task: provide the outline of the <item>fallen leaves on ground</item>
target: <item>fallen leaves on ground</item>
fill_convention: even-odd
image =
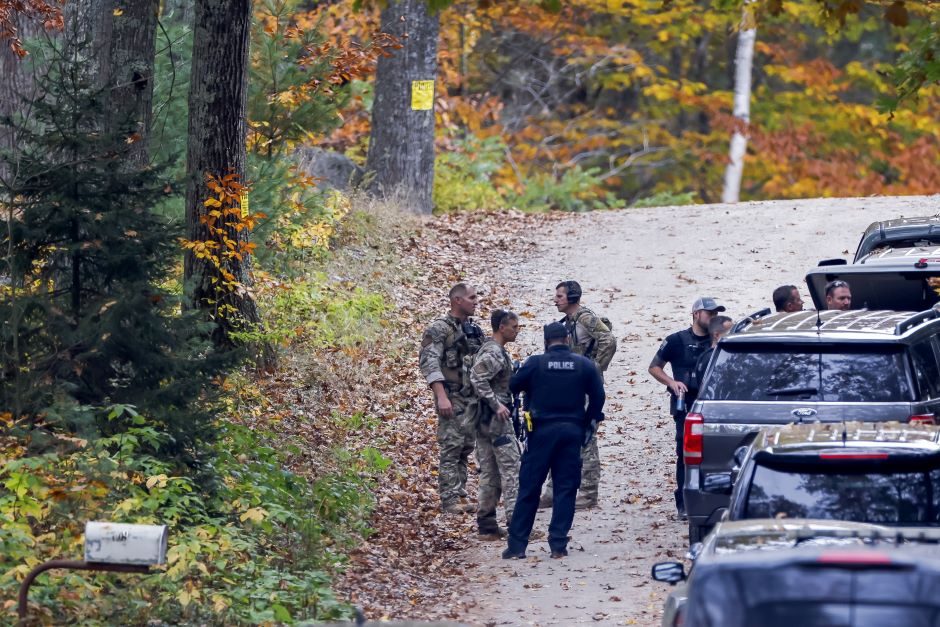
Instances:
[[[458,280],[476,285],[482,297],[477,314],[486,330],[489,310],[510,304],[510,287],[501,282],[499,269],[517,263],[536,247],[536,238],[564,214],[525,214],[515,211],[463,213],[428,219],[415,228],[399,228],[391,245],[358,244],[337,254],[336,270],[346,288],[381,289],[393,304],[382,339],[374,345],[336,349],[293,346],[279,373],[258,381],[263,411],[252,419],[275,426],[279,443],[296,447],[289,457],[292,470],[309,477],[323,476],[334,462],[329,453],[337,444],[352,451],[374,446],[393,462],[379,478],[375,493],[376,504],[370,524],[374,531],[349,557],[349,563],[335,585],[337,593],[360,607],[369,619],[453,619],[464,615],[476,602],[465,594],[467,576],[476,565],[461,560],[461,549],[476,539],[474,514],[457,517],[441,515],[437,487],[436,420],[430,394],[416,365],[420,340],[424,327],[447,310],[447,291]],[[343,417],[361,413],[373,429],[351,430],[335,419],[337,413]],[[470,490],[475,491],[476,478],[472,469]]]

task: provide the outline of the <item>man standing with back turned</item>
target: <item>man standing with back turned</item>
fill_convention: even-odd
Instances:
[[[708,330],[710,322],[717,313],[725,311],[725,307],[718,305],[714,298],[703,297],[696,300],[692,308],[692,325],[688,328],[667,336],[650,363],[649,372],[655,380],[665,385],[670,395],[670,414],[674,417],[676,432],[676,476],[677,488],[675,492],[676,504],[679,518],[686,519],[683,495],[684,467],[682,446],[685,415],[695,399],[689,394],[689,386],[697,360],[711,345],[711,337]],[[672,376],[667,375],[663,368],[667,363],[671,364]]]
[[[502,555],[504,559],[524,558],[538,506],[541,488],[550,469],[554,478],[555,492],[548,539],[552,559],[567,556],[568,533],[573,521],[576,496],[581,477],[581,446],[591,437],[597,425],[603,418],[602,412],[605,396],[599,372],[591,360],[572,353],[568,345],[568,333],[563,324],[555,322],[544,327],[545,354],[530,357],[510,381],[510,388],[513,393],[526,392],[531,425],[527,449],[522,458],[516,507],[510,522],[507,548]]]
[[[568,339],[572,352],[592,360],[600,373],[603,383],[603,372],[607,370],[617,348],[616,340],[607,324],[591,310],[581,305],[582,290],[578,281],[563,281],[557,285],[554,300],[555,307],[566,316],[560,322],[564,324],[569,334]],[[597,438],[595,433],[584,446],[582,452],[582,470],[581,485],[576,503],[577,510],[591,508],[597,506],[601,468]],[[553,496],[553,479],[550,480],[540,501],[540,507],[550,507]]]
[[[439,491],[443,513],[454,514],[476,511],[476,507],[467,500],[466,484],[468,459],[474,448],[475,435],[473,395],[462,377],[464,358],[476,354],[484,339],[483,330],[470,319],[477,307],[477,295],[474,287],[459,282],[449,291],[450,309],[448,314],[432,322],[423,335],[419,361],[419,366],[433,393],[438,419],[437,435],[440,451],[439,476]]]

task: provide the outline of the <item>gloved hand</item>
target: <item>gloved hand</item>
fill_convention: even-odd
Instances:
[[[582,446],[586,446],[590,440],[594,435],[596,433],[598,422],[597,420],[591,420],[589,424],[585,430]]]

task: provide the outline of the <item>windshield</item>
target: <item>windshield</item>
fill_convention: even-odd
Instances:
[[[906,362],[901,346],[841,346],[758,344],[722,345],[704,382],[704,390],[698,397],[704,400],[739,400],[762,401],[809,400],[839,402],[893,402],[913,400],[913,392],[907,376]]]
[[[837,520],[893,525],[937,526],[940,509],[940,469],[928,469],[918,472],[827,472],[822,470],[807,472],[789,472],[757,465],[749,488],[743,518],[807,518]]]

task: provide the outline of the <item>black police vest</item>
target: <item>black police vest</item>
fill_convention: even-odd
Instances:
[[[682,347],[683,351],[681,359],[672,362],[671,366],[673,374],[673,379],[681,382],[689,386],[692,382],[694,370],[699,358],[710,346],[710,341],[703,340],[689,329],[685,329],[677,333],[682,343]]]
[[[528,406],[535,421],[560,420],[568,420],[582,423],[585,418],[585,407],[587,391],[585,366],[593,366],[589,360],[566,349],[555,349],[538,356],[538,364],[530,389]]]

